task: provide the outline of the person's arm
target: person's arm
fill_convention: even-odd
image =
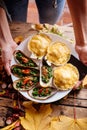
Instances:
[[[87,65],[87,0],[67,0],[71,15],[73,23],[74,30],[75,34],[76,41],[76,45],[75,47],[81,61],[86,65]]]
[[[9,75],[10,75],[10,67],[9,67],[13,52],[17,46],[15,42],[14,42],[12,37],[11,34],[9,26],[7,19],[6,14],[3,8],[0,7],[0,44],[2,51],[2,61],[6,70]]]

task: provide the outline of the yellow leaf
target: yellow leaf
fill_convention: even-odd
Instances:
[[[24,40],[23,36],[20,35],[20,36],[15,37],[14,40],[17,44],[19,44]]]
[[[52,114],[52,110],[50,104],[36,104],[30,101],[31,102],[24,102],[23,104],[25,108],[25,117],[19,117],[21,122],[21,124],[25,130],[87,130],[87,118],[77,119],[75,119],[65,116],[62,115],[53,117]],[[13,123],[13,124],[7,127],[6,127],[3,129],[1,130],[11,130],[15,127],[16,123]]]
[[[75,119],[64,116],[59,116],[55,121],[54,118],[51,122],[49,130],[87,130],[87,118],[80,119],[76,119],[75,121]]]
[[[13,130],[11,129],[15,128],[15,126],[19,121],[18,119],[16,122],[12,123],[12,124],[5,127],[0,130]]]
[[[50,113],[51,115],[52,110],[49,104],[47,105],[41,105],[41,106],[39,110],[36,114],[35,118],[36,124],[36,128],[38,128],[38,130],[46,130],[47,127],[48,129],[49,123],[51,120]],[[45,129],[45,127],[46,127],[46,128]]]
[[[20,117],[21,123],[24,129],[27,130],[33,130],[34,128],[32,124],[32,120],[30,123],[26,118],[23,117]]]
[[[25,103],[24,102],[25,110],[25,118],[20,118],[22,126],[27,130],[45,130],[49,128],[49,124],[51,120],[51,115],[50,117],[52,110],[50,106],[50,104],[46,105],[47,104],[43,105],[45,104],[40,105],[39,110],[36,109],[31,102],[27,103],[29,102]],[[36,103],[35,105],[37,105]]]

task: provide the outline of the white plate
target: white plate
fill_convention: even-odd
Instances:
[[[71,90],[66,90],[68,91],[58,91],[56,94],[49,98],[45,100],[38,100],[33,98],[28,95],[27,91],[24,92],[20,91],[19,92],[25,97],[30,100],[41,103],[47,103],[54,102],[61,99],[62,98],[68,94]],[[55,34],[50,33],[48,34],[47,32],[48,37],[49,35],[53,41],[59,41],[64,43],[67,44],[67,45],[70,49],[71,50],[71,54],[72,54],[77,58],[78,58],[77,53],[76,53],[74,48],[74,44],[72,44],[61,37]],[[30,56],[30,54],[27,48],[27,45],[29,41],[33,35],[31,36],[30,36],[21,43],[17,48],[17,50],[19,50],[23,51],[25,55]],[[11,75],[13,82],[19,78],[15,77],[12,73]],[[17,64],[15,60],[14,61],[14,57],[12,57],[11,65],[16,64]]]

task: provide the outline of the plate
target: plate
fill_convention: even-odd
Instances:
[[[54,102],[61,99],[62,98],[68,94],[71,90],[67,90],[65,91],[59,91],[54,95],[45,100],[41,100],[35,99],[29,96],[27,92],[28,91],[19,91],[24,97],[35,102],[42,103],[49,103]],[[56,34],[48,33],[44,33],[47,35],[51,37],[52,41],[55,41],[53,42],[57,41],[65,43],[70,49],[71,50],[71,54],[75,56],[77,59],[78,57],[74,47],[74,44],[72,44],[66,40]],[[28,45],[29,40],[31,39],[33,35],[30,36],[21,43],[16,49],[16,50],[20,50],[24,52],[24,54],[28,56],[29,57],[30,57],[30,53],[27,47]],[[17,64],[14,58],[14,55],[12,58],[11,65]],[[19,78],[15,77],[12,73],[11,75],[11,79],[12,77],[13,82]]]

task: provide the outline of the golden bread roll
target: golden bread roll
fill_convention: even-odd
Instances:
[[[79,79],[79,72],[77,68],[73,65],[70,63],[68,63],[64,65],[59,67],[55,67],[53,73],[53,82],[56,87],[60,90],[65,90],[72,89]]]
[[[55,42],[51,44],[50,45],[47,50],[47,52],[46,59],[50,62],[57,66],[60,65],[62,65],[68,62],[69,58],[70,60],[71,52],[69,48],[68,48],[66,44],[62,43],[61,43],[57,41],[58,42]]]
[[[48,47],[51,42],[51,38],[45,34],[37,34],[33,36],[28,44],[28,48],[35,56],[39,58],[45,55],[47,51],[47,49]]]

